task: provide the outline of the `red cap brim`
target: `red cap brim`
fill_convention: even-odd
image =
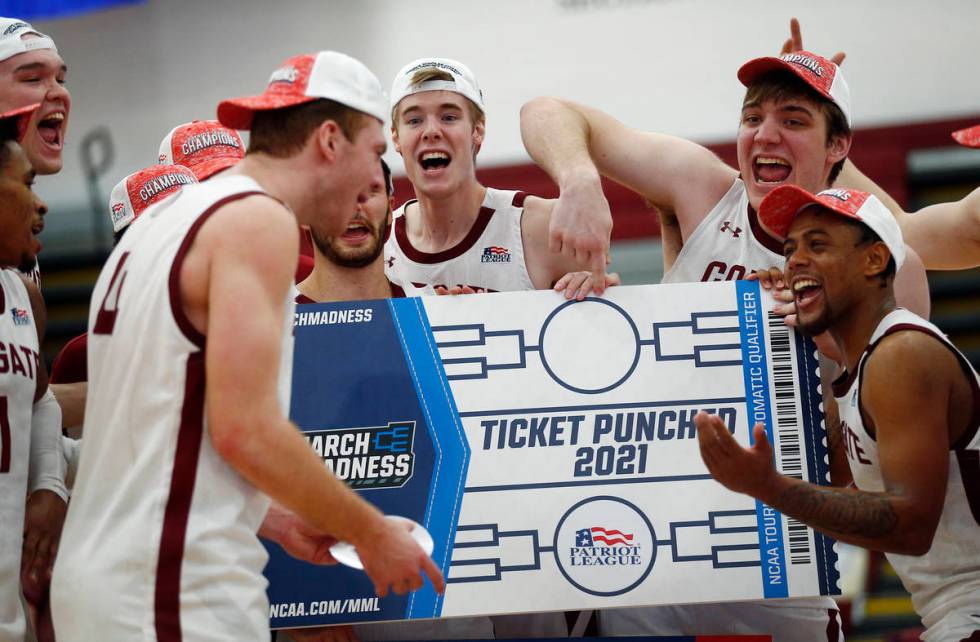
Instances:
[[[250,129],[255,112],[285,108],[317,100],[317,97],[309,96],[294,96],[268,93],[256,96],[234,98],[225,100],[219,103],[217,110],[217,118],[222,125],[233,129],[246,131]]]
[[[194,174],[198,181],[203,181],[218,173],[238,164],[243,159],[234,157],[222,157],[204,161],[188,167]]]
[[[40,107],[41,103],[36,103],[11,110],[0,115],[0,120],[17,119],[18,134],[17,139],[19,143],[25,136],[28,122],[35,111]]]
[[[824,207],[828,207],[805,190],[795,185],[787,185],[778,188],[769,193],[760,204],[758,214],[760,222],[769,230],[779,238],[785,239],[793,220],[799,211],[806,205],[815,204]]]
[[[750,61],[741,66],[737,74],[738,78],[743,85],[747,87],[758,78],[767,73],[775,71],[789,71],[795,74],[820,94],[832,102],[837,102],[829,93],[822,88],[812,83],[810,78],[797,65],[791,64],[778,57],[762,57]]]
[[[954,139],[961,145],[974,148],[980,148],[980,125],[975,126],[956,131],[951,134]]]

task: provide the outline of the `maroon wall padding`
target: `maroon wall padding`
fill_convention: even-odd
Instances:
[[[980,114],[972,117],[858,129],[855,133],[850,157],[860,169],[887,191],[903,206],[908,202],[907,159],[909,152],[916,149],[957,145],[950,136],[952,131],[980,123]],[[619,185],[604,179],[603,186],[614,217],[613,240],[621,240],[659,237],[660,231],[655,211],[644,203],[642,197]],[[541,197],[555,197],[558,193],[557,187],[545,173],[533,163],[478,169],[477,174],[482,184],[503,189],[518,189]],[[705,144],[729,164],[736,166],[736,146],[734,142]],[[405,177],[395,177],[395,203],[400,204],[414,196],[411,186]]]

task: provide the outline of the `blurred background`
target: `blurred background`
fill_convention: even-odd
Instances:
[[[290,55],[323,49],[339,49],[364,61],[388,87],[398,68],[421,55],[457,58],[474,70],[487,100],[487,138],[478,160],[483,184],[553,197],[557,188],[527,157],[519,137],[519,108],[537,95],[558,95],[596,106],[637,128],[672,133],[704,143],[734,165],[734,140],[743,90],[734,73],[746,59],[779,52],[792,16],[800,18],[806,48],[825,55],[846,51],[844,70],[852,92],[855,139],[850,158],[910,211],[934,202],[958,199],[980,183],[980,151],[957,147],[948,132],[980,122],[980,3],[973,0],[824,0],[818,3],[777,0],[508,0],[455,2],[378,0],[115,0],[25,0],[0,3],[0,14],[27,19],[54,38],[69,67],[68,84],[73,97],[63,173],[38,179],[37,190],[50,204],[41,263],[49,314],[47,356],[49,363],[65,340],[84,331],[90,289],[111,243],[106,201],[112,186],[126,174],[156,162],[160,140],[175,124],[213,117],[219,99],[262,91],[270,71]],[[615,218],[613,264],[627,283],[657,282],[662,271],[657,217],[638,196],[613,184],[606,187]],[[854,640],[894,639],[894,631],[918,624],[900,587],[881,560],[857,554],[852,636]],[[980,271],[930,274],[934,320],[980,366]],[[396,180],[396,203],[412,197],[409,184]],[[391,151],[387,157],[398,176],[401,159]]]

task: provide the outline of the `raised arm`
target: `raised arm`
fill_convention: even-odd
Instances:
[[[195,279],[202,257],[206,260],[206,372],[207,416],[211,440],[218,453],[248,481],[315,528],[355,544],[379,595],[385,595],[390,587],[399,592],[416,589],[422,584],[421,570],[427,573],[438,590],[443,588],[441,573],[402,528],[397,528],[326,469],[293,424],[284,415],[277,396],[277,376],[280,369],[282,328],[285,322],[285,305],[298,251],[295,220],[287,210],[266,197],[250,197],[223,207],[203,226],[181,272],[182,295],[186,290],[185,305],[193,305]]]
[[[684,237],[688,237],[703,217],[730,187],[737,173],[704,147],[679,137],[633,129],[600,110],[558,98],[540,97],[524,105],[521,112],[521,129],[525,146],[530,155],[559,185],[560,195],[552,221],[570,220],[600,210],[607,216],[609,206],[602,193],[599,176],[605,176],[640,194],[656,206],[676,214]]]

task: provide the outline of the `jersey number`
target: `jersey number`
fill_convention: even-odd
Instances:
[[[0,473],[8,473],[10,469],[11,451],[11,432],[8,414],[8,405],[6,396],[0,396]]]
[[[101,303],[93,329],[94,334],[108,335],[112,333],[116,320],[121,290],[125,281],[126,273],[123,267],[130,253],[125,251],[117,264],[106,293]]]

